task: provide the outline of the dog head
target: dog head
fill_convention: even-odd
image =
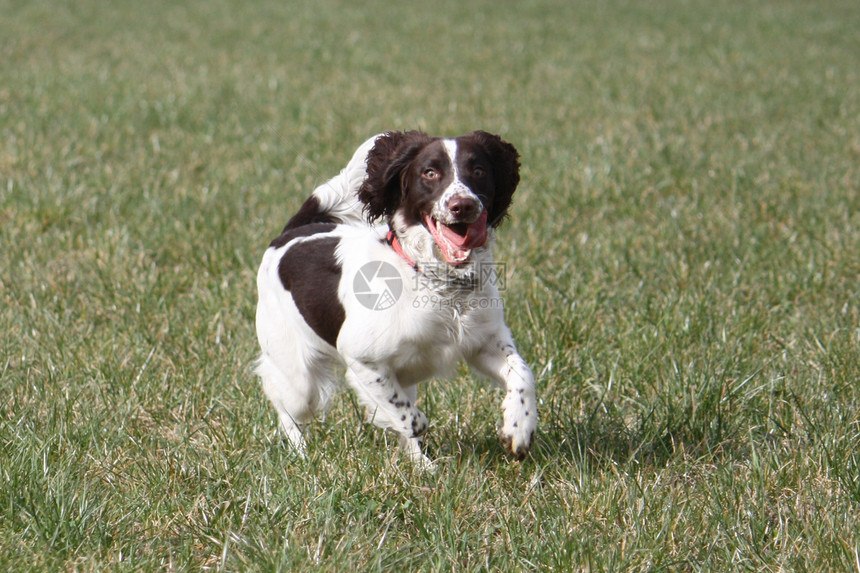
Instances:
[[[367,176],[358,193],[370,221],[383,217],[391,224],[395,216],[406,226],[423,226],[432,237],[446,263],[457,266],[468,261],[472,249],[483,246],[488,237],[488,229],[497,227],[506,215],[519,179],[519,155],[514,147],[497,136],[479,130],[454,139],[434,138],[420,132],[387,132],[377,138],[367,160]]]

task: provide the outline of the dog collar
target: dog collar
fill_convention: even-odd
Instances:
[[[399,256],[416,271],[419,271],[418,265],[403,251],[400,241],[393,229],[390,228],[386,236],[386,243],[390,245]]]

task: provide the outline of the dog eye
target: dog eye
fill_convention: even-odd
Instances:
[[[483,178],[485,175],[485,170],[483,167],[477,166],[473,169],[472,174],[472,176],[476,178]]]
[[[439,173],[435,169],[429,168],[422,173],[423,177],[427,179],[432,179],[430,180],[436,179],[439,177]]]

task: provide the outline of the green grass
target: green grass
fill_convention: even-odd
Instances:
[[[342,570],[848,571],[860,564],[860,39],[860,10],[850,1],[506,2],[369,3],[256,1],[129,2],[0,0],[0,468],[0,570]],[[449,136],[478,128],[500,133],[522,151],[522,181],[511,218],[500,231],[498,259],[508,266],[506,315],[522,352],[538,376],[542,421],[536,448],[522,464],[507,459],[495,436],[500,395],[469,376],[424,386],[419,401],[432,420],[427,451],[440,462],[436,474],[416,473],[393,452],[393,437],[365,424],[352,396],[341,393],[327,419],[312,426],[308,460],[293,460],[276,431],[276,418],[253,377],[255,272],[262,250],[313,187],[342,168],[359,142],[380,130],[415,128]]]

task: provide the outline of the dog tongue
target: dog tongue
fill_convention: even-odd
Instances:
[[[466,228],[465,234],[460,234],[450,227],[434,220],[429,215],[425,217],[425,222],[435,241],[440,248],[445,259],[451,265],[459,265],[464,263],[468,258],[472,249],[485,245],[488,236],[487,227],[487,212],[483,211],[479,217]]]

